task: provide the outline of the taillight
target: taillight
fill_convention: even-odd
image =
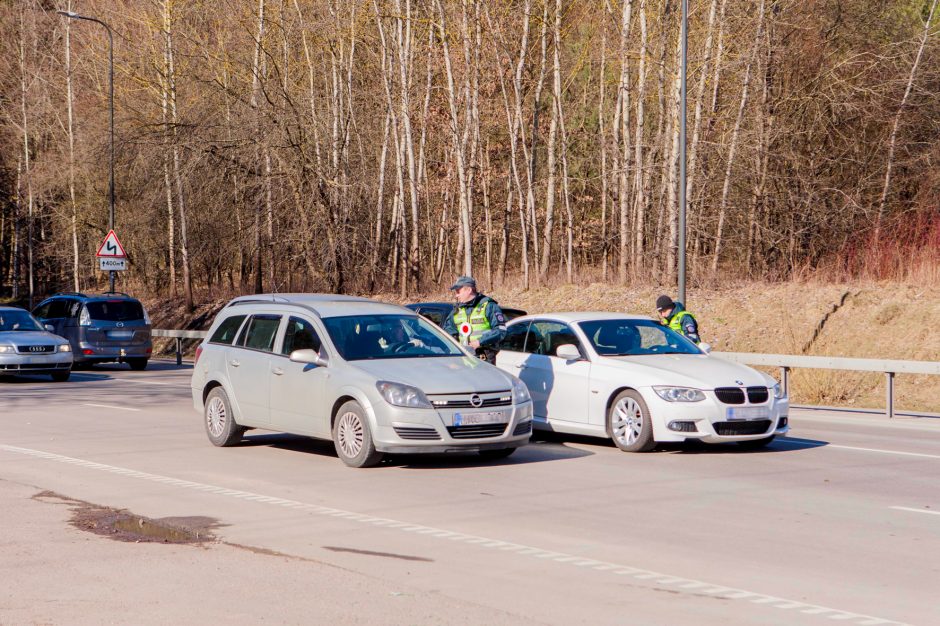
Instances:
[[[196,350],[195,355],[194,365],[197,364],[203,350],[202,345],[198,346]]]

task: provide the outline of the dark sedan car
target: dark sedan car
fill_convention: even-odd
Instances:
[[[417,312],[440,326],[445,316],[452,312],[455,304],[446,302],[425,302],[404,305],[408,308]],[[526,311],[520,309],[510,308],[500,306],[507,321],[526,315]]]

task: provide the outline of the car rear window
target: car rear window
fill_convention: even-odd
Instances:
[[[236,315],[228,318],[224,320],[209,340],[212,343],[230,345],[232,344],[241,325],[246,316],[244,315]]]
[[[142,320],[144,317],[144,311],[142,306],[138,301],[124,300],[110,300],[106,301],[97,301],[87,302],[85,305],[91,318],[96,320],[107,321],[125,321]]]

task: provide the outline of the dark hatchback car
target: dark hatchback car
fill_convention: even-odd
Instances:
[[[98,363],[111,362],[127,363],[134,370],[145,370],[152,353],[151,322],[143,306],[138,300],[123,293],[106,293],[98,295],[87,295],[79,293],[59,293],[43,301],[34,309],[33,314],[42,324],[52,327],[52,332],[67,339],[71,345],[74,362],[73,369]]]
[[[440,327],[444,318],[454,310],[454,303],[442,302],[424,302],[404,305],[408,308],[429,319]],[[507,321],[526,315],[526,311],[520,309],[500,307]]]

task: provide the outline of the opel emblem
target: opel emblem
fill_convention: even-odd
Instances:
[[[744,385],[744,382],[740,380],[737,380],[735,381],[737,385],[742,386]]]
[[[483,399],[477,394],[472,394],[470,397],[470,402],[472,406],[476,408],[480,407],[483,403]]]

